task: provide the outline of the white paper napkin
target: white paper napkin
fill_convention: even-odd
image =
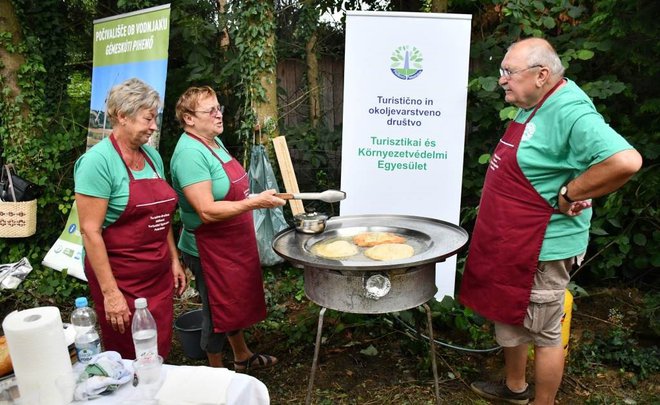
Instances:
[[[215,368],[203,366],[180,366],[168,370],[165,381],[155,397],[160,405],[223,405],[227,404],[227,389],[234,372],[225,368]]]

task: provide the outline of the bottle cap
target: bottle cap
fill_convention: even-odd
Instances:
[[[77,297],[75,301],[75,307],[78,308],[84,307],[88,306],[88,301],[86,297]]]
[[[147,308],[147,302],[146,298],[136,298],[134,304],[136,309],[140,309]]]

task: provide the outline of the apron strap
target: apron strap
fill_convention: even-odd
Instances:
[[[214,156],[220,161],[220,163],[224,165],[226,162],[223,161],[214,151],[210,146],[199,137],[195,135],[185,131],[186,135],[187,135],[203,144],[212,154]],[[221,148],[228,154],[230,154],[229,153],[226,148],[222,145],[217,145]]]
[[[131,170],[125,161],[122,153],[115,138],[113,133],[111,133],[110,138],[113,146],[121,158],[122,162],[126,168],[128,174],[131,181],[135,180]],[[145,160],[150,166],[158,178],[161,178],[154,165],[152,161],[143,149],[140,146],[139,151],[143,156]]]
[[[557,82],[544,96],[540,101],[535,107],[533,111],[527,119],[524,124],[525,124],[529,123],[535,114],[538,110],[552,93],[562,84],[566,81],[563,78]]]

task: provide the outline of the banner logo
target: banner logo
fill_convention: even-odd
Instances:
[[[392,64],[390,69],[395,76],[403,80],[411,80],[419,76],[423,71],[421,62],[423,61],[422,53],[417,48],[406,45],[397,48],[391,56]]]

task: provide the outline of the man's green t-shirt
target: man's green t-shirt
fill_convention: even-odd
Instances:
[[[603,161],[618,152],[633,148],[630,144],[606,123],[589,98],[574,82],[567,79],[567,83],[558,89],[548,98],[525,128],[517,154],[518,163],[523,173],[542,197],[553,207],[558,207],[557,197],[560,188],[593,165]],[[543,261],[564,259],[583,253],[587,248],[592,209],[586,209],[580,216],[572,217],[561,214],[553,214],[546,232],[539,259]],[[520,109],[515,119],[516,122],[524,123],[533,111]]]
[[[129,195],[129,183],[130,179],[125,165],[120,156],[113,146],[109,138],[105,138],[95,145],[78,159],[74,167],[75,192],[81,194],[108,200],[108,207],[103,226],[105,228],[116,221],[126,208]],[[164,168],[162,160],[156,149],[148,145],[143,145],[142,149],[151,160],[158,174],[156,174],[149,164],[145,161],[145,167],[140,171],[131,170],[135,179],[164,178]]]
[[[182,189],[193,184],[205,181],[211,181],[213,197],[215,201],[223,200],[229,191],[230,181],[221,163],[208,149],[204,144],[184,133],[180,138],[173,153],[170,165],[173,186],[179,198],[179,210],[183,226],[178,245],[179,249],[191,255],[199,257],[194,231],[203,222],[185,197]],[[215,140],[219,147],[212,149],[223,162],[229,162],[232,158],[226,150],[220,139],[216,136]]]

